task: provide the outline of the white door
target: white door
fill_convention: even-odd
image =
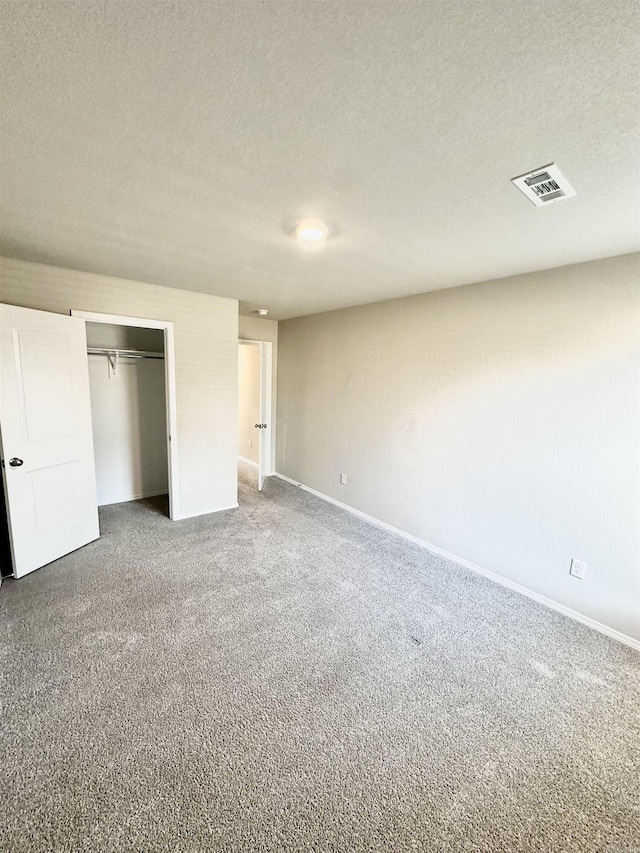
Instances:
[[[83,319],[0,304],[0,422],[4,487],[15,577],[20,577],[99,537],[85,328]]]
[[[271,392],[271,343],[261,341],[260,346],[260,418],[261,426],[259,440],[259,456],[258,491],[263,490],[265,476],[271,473]]]
[[[259,455],[258,478],[258,490],[261,491],[263,490],[265,476],[264,467],[264,462],[265,456],[264,449],[264,443],[266,435],[266,429],[263,423],[259,439]]]

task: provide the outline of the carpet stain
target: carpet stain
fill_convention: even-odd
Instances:
[[[530,664],[536,672],[546,678],[551,679],[556,678],[556,673],[546,664],[540,661],[532,660]]]
[[[590,671],[578,669],[574,673],[576,678],[584,682],[589,684],[603,687],[607,687],[606,681]]]

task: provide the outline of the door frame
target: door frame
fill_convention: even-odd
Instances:
[[[71,315],[83,319],[87,322],[163,330],[164,336],[165,387],[166,411],[168,476],[169,519],[180,518],[179,509],[179,497],[178,486],[179,482],[177,458],[177,429],[175,363],[174,328],[174,322],[83,311],[71,309]]]
[[[260,366],[259,377],[259,417],[260,423],[267,423],[267,430],[260,430],[259,445],[259,462],[258,466],[259,486],[261,492],[265,476],[273,475],[272,446],[273,425],[272,420],[272,352],[273,342],[240,338],[237,345],[253,345],[259,347],[259,362]]]

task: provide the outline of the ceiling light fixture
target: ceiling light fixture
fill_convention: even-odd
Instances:
[[[295,234],[298,240],[303,244],[307,246],[317,246],[323,243],[328,238],[328,227],[321,222],[314,220],[306,220],[295,225]]]
[[[262,308],[258,308],[260,309],[256,309],[255,313],[261,317],[266,317],[268,314],[268,309]]]

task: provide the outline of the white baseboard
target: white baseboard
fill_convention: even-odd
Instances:
[[[257,469],[259,468],[259,464],[247,458],[243,457],[239,455],[237,459]]]
[[[506,578],[408,533],[371,516],[282,474],[276,472],[275,476],[320,498],[343,509],[369,523],[393,533],[422,547],[431,552],[458,564],[503,586],[510,589],[624,644],[640,651],[640,641],[589,617]]]
[[[115,500],[99,501],[97,506],[109,506],[115,504],[127,502],[163,495],[168,495],[168,490],[164,489],[159,491],[153,491],[136,494],[130,496],[120,497]]]

